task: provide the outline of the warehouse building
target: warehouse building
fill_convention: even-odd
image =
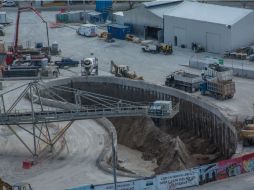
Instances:
[[[145,39],[149,38],[156,39],[160,41],[163,41],[163,15],[170,12],[173,9],[183,1],[179,0],[163,0],[161,1],[157,1],[141,3],[140,5],[135,8],[131,10],[127,11],[124,12],[124,21],[125,23],[133,26],[133,30],[135,34],[140,36],[144,36]]]
[[[170,43],[176,46],[184,46],[191,49],[192,43],[197,43],[203,46],[207,52],[216,53],[222,53],[226,51],[249,45],[254,43],[254,12],[249,9],[237,8],[208,4],[193,2],[184,2],[179,5],[173,10],[171,12],[164,15],[164,43]]]

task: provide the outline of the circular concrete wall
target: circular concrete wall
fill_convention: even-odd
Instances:
[[[223,155],[228,157],[235,153],[237,142],[237,134],[234,127],[223,115],[217,108],[204,101],[201,99],[176,89],[157,85],[142,81],[137,81],[120,78],[102,76],[104,77],[80,77],[60,79],[45,83],[46,87],[54,91],[70,102],[76,101],[73,93],[63,91],[55,90],[53,86],[65,86],[80,90],[84,90],[132,101],[143,102],[151,102],[158,99],[163,100],[171,100],[175,102],[180,102],[180,112],[171,120],[167,120],[166,124],[173,127],[186,128],[190,130],[194,130],[196,135],[210,140],[219,147],[220,150]],[[47,96],[47,93],[42,92],[42,96]]]

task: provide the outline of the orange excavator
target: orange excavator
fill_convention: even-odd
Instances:
[[[32,7],[19,7],[18,9],[16,21],[16,25],[14,41],[14,45],[11,47],[10,48],[8,53],[7,51],[6,64],[8,65],[12,64],[15,59],[22,57],[22,54],[30,54],[32,59],[34,58],[35,59],[45,58],[45,55],[39,55],[39,53],[34,50],[24,50],[19,48],[19,43],[18,45],[19,37],[19,30],[20,20],[20,16],[22,12],[30,10],[36,14],[42,21],[46,26],[47,36],[47,40],[48,46],[49,48],[49,40],[48,25],[46,21],[37,10]],[[30,51],[32,52],[29,52]]]

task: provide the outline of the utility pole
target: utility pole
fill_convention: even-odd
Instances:
[[[116,153],[114,143],[114,139],[113,132],[111,133],[112,143],[112,157],[113,163],[112,161],[113,166],[113,170],[114,184],[114,190],[117,190],[117,183],[116,168]]]

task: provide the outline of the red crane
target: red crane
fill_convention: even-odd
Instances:
[[[20,7],[19,9],[18,7],[18,12],[16,22],[15,40],[14,43],[13,52],[14,56],[18,54],[18,48],[19,32],[19,25],[21,12],[29,10],[33,11],[43,22],[44,23],[46,24],[47,37],[48,47],[49,49],[49,38],[48,27],[47,23],[38,11],[32,7]]]

